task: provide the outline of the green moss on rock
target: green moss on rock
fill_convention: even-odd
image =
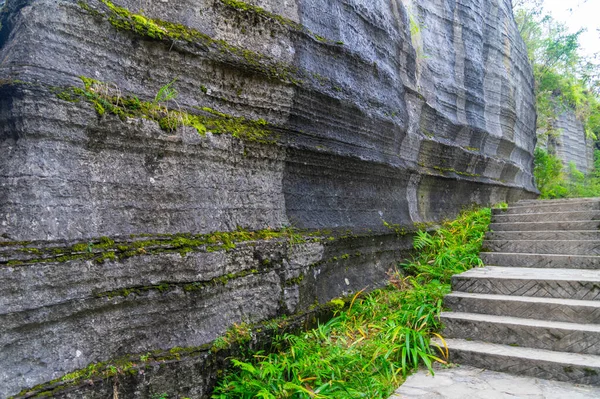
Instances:
[[[85,88],[81,89],[76,87],[67,89],[57,94],[59,98],[74,101],[82,100],[91,103],[100,118],[107,113],[115,115],[123,120],[127,118],[143,118],[156,121],[163,130],[172,132],[183,126],[194,127],[199,134],[204,135],[207,131],[216,134],[229,134],[238,139],[266,144],[275,144],[276,136],[264,119],[250,120],[243,117],[236,117],[205,107],[196,107],[199,113],[195,114],[179,110],[173,110],[158,102],[141,101],[136,96],[123,95],[120,89],[115,86],[86,77],[80,76]]]
[[[191,252],[203,252],[226,251],[235,249],[237,244],[245,242],[277,239],[286,241],[292,245],[308,242],[318,238],[318,232],[302,232],[289,227],[279,230],[266,229],[257,231],[249,231],[239,227],[235,231],[227,232],[216,232],[205,234],[182,234],[154,236],[145,234],[132,236],[131,239],[143,238],[130,242],[115,242],[112,238],[104,237],[63,247],[37,248],[26,248],[31,242],[22,242],[2,243],[4,247],[14,246],[16,251],[32,255],[29,259],[16,259],[0,262],[0,265],[9,266],[16,266],[41,263],[58,262],[65,262],[75,260],[89,260],[99,262],[123,260],[134,256],[149,255],[164,253],[178,253],[183,256]]]
[[[232,45],[223,40],[217,40],[197,30],[178,23],[149,18],[140,14],[134,13],[125,8],[117,6],[107,0],[100,0],[108,9],[104,13],[93,9],[85,3],[80,3],[81,7],[95,17],[106,18],[110,24],[118,30],[131,32],[153,40],[166,41],[171,48],[173,41],[181,41],[191,43],[215,50],[219,53],[227,55],[250,68],[260,72],[270,77],[297,85],[301,84],[298,67],[277,61],[265,55],[243,48]]]

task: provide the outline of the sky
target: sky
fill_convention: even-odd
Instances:
[[[595,54],[600,54],[600,32],[597,30],[600,29],[600,0],[544,0],[544,9],[551,14],[555,20],[563,22],[567,25],[572,32],[576,32],[579,28],[587,28],[587,32],[583,33],[580,37],[580,42],[583,55],[592,56]]]

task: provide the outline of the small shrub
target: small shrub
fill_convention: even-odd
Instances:
[[[594,153],[595,163],[594,170],[587,176],[578,170],[573,162],[569,163],[566,172],[561,160],[555,156],[546,152],[545,150],[539,148],[535,150],[535,162],[534,175],[536,179],[537,186],[540,191],[542,199],[569,198],[592,197],[600,196],[600,156],[600,151],[596,150]]]

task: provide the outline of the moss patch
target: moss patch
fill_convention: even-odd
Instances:
[[[95,10],[85,3],[81,2],[79,4],[82,8],[96,18],[105,19],[118,30],[131,32],[153,40],[165,41],[171,49],[173,41],[186,42],[214,52],[220,56],[226,56],[245,66],[247,69],[259,72],[271,78],[280,80],[295,85],[301,85],[300,73],[297,67],[285,63],[279,62],[268,56],[243,48],[234,46],[223,40],[217,40],[199,31],[177,23],[149,18],[141,14],[134,13],[125,8],[117,6],[107,0],[100,0],[107,8],[106,12]]]
[[[141,353],[128,355],[108,361],[90,364],[86,367],[72,372],[48,382],[24,390],[9,399],[51,397],[68,388],[76,389],[83,384],[92,384],[102,380],[106,380],[128,374],[135,375],[154,365],[191,359],[210,354],[211,358],[207,359],[208,364],[214,364],[217,358],[246,358],[251,346],[263,346],[270,349],[271,339],[279,334],[308,328],[318,320],[322,318],[330,318],[334,311],[344,308],[350,299],[333,299],[328,304],[318,305],[313,309],[290,316],[285,315],[274,319],[253,324],[245,323],[237,323],[230,327],[223,335],[212,342],[204,345],[191,347],[174,347],[168,350],[157,350]]]
[[[88,365],[86,368],[80,369],[48,382],[22,391],[10,399],[23,397],[32,398],[51,397],[68,388],[75,387],[81,384],[85,381],[92,382],[111,378],[129,373],[136,374],[149,365],[181,360],[183,358],[197,356],[207,352],[210,348],[212,344],[202,345],[203,346],[185,348],[177,347],[167,350],[156,350],[142,354],[128,355],[105,362],[101,362]]]
[[[214,134],[229,134],[239,139],[266,144],[274,144],[276,140],[276,135],[269,127],[268,123],[264,119],[251,120],[222,113],[207,107],[197,108],[198,113],[193,113],[170,109],[165,104],[155,101],[142,101],[135,96],[124,95],[118,87],[86,77],[80,76],[85,88],[72,87],[56,93],[56,97],[69,102],[86,101],[92,104],[97,113],[101,117],[107,113],[117,116],[123,120],[127,118],[143,118],[155,121],[165,131],[172,132],[183,126],[187,126],[195,128],[199,134],[203,135],[208,131]]]
[[[26,242],[11,242],[1,243],[5,247],[23,247],[14,249],[20,253],[32,255],[29,259],[16,259],[0,262],[0,265],[11,266],[53,262],[64,262],[72,260],[93,260],[99,262],[123,260],[135,256],[165,253],[178,253],[182,256],[186,256],[190,252],[210,252],[235,249],[238,243],[275,239],[284,240],[292,244],[298,244],[321,239],[321,232],[302,232],[292,228],[286,228],[279,230],[266,229],[257,231],[249,231],[239,227],[233,232],[218,232],[197,235],[187,234],[164,235],[158,236],[147,235],[131,236],[135,241],[116,242],[109,238],[105,237],[75,244],[68,247],[37,248],[34,243]]]
[[[257,269],[252,269],[229,274],[217,277],[207,281],[194,282],[190,283],[179,283],[163,282],[159,284],[139,287],[129,287],[117,290],[109,291],[96,294],[96,297],[103,298],[127,297],[132,294],[139,295],[153,291],[163,293],[175,290],[176,289],[183,289],[184,292],[194,292],[208,287],[221,286],[227,285],[229,282],[240,278],[259,273]]]
[[[218,0],[224,5],[236,11],[250,14],[269,20],[295,32],[302,33],[310,37],[315,41],[331,45],[343,46],[345,44],[341,41],[335,41],[316,34],[301,24],[282,16],[268,11],[263,8],[238,0]]]
[[[218,0],[223,4],[228,7],[238,11],[249,13],[268,19],[281,25],[282,26],[298,31],[304,31],[308,32],[308,30],[300,24],[290,19],[284,17],[280,15],[269,12],[262,8],[242,1],[236,0]]]
[[[458,175],[470,177],[479,177],[482,175],[471,173],[458,171],[452,168],[447,168],[438,166],[434,166],[433,169],[443,173],[454,173]]]

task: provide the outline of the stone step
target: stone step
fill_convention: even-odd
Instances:
[[[492,209],[493,215],[514,214],[543,213],[546,212],[559,212],[582,211],[587,211],[600,210],[600,201],[597,200],[593,201],[589,201],[566,203],[548,203],[512,206],[507,209]]]
[[[557,221],[527,222],[503,222],[490,224],[490,230],[493,231],[561,231],[578,230],[576,231],[585,230],[596,230],[600,229],[600,221],[589,221],[563,221],[555,222]]]
[[[566,231],[500,231],[488,232],[486,235],[486,240],[600,240],[600,230],[585,230],[581,231],[577,230]]]
[[[600,220],[600,210],[593,210],[589,211],[579,211],[557,212],[528,213],[518,214],[499,214],[493,215],[492,220],[493,223],[516,223],[539,222],[554,222],[577,221],[587,221]]]
[[[587,301],[567,299],[513,296],[478,294],[459,292],[454,292],[444,297],[444,306],[455,312],[484,314],[545,320],[572,323],[600,323],[600,301]]]
[[[600,257],[596,256],[582,255],[562,255],[515,253],[487,252],[483,252],[479,255],[485,265],[494,266],[528,268],[542,268],[565,269],[580,269],[595,270],[600,269]]]
[[[504,295],[558,298],[585,300],[600,300],[600,270],[525,268],[488,266],[481,268],[476,268],[452,277],[452,286],[454,291],[495,295]]]
[[[568,199],[538,200],[540,199],[534,200],[531,199],[527,200],[520,200],[510,206],[511,207],[515,206],[515,207],[519,206],[530,205],[547,205],[566,204],[570,204],[588,202],[599,202],[600,198],[570,198]]]
[[[517,253],[540,254],[586,255],[600,255],[600,241],[588,240],[544,240],[540,241],[536,240],[486,240],[483,245],[485,252],[502,252]]]
[[[444,336],[450,338],[469,339],[505,345],[541,349],[553,351],[600,355],[600,324],[585,324],[538,320],[512,317],[470,313],[442,312],[439,318],[444,325]]]
[[[476,367],[518,375],[544,379],[548,379],[587,385],[600,385],[600,356],[559,352],[521,347],[515,347],[504,345],[458,339],[446,339],[445,341],[450,353],[450,358],[453,363],[466,364]],[[444,343],[437,341],[437,345],[444,348]]]

